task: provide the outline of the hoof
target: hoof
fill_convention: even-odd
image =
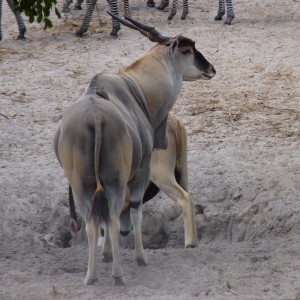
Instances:
[[[184,246],[186,247],[184,248],[195,248],[198,246],[194,244],[188,244]]]
[[[138,265],[141,266],[147,266],[148,265],[148,261],[145,257],[145,259],[143,259],[140,258],[136,260]]]
[[[19,35],[17,38],[17,40],[26,40],[26,37],[24,36]]]
[[[74,9],[78,10],[82,10],[82,9],[81,5],[76,5],[75,4]]]
[[[228,17],[224,23],[224,25],[232,25],[232,22],[234,18],[230,17]]]
[[[181,17],[181,20],[185,20],[188,13],[189,12],[184,12]]]
[[[118,37],[118,33],[114,31],[113,30],[110,34],[113,38],[117,38]]]
[[[119,37],[118,36],[118,33],[120,29],[120,26],[119,26],[115,28],[114,27],[110,35],[115,38]]]
[[[157,8],[157,9],[162,10],[166,8],[169,4],[161,3]]]
[[[123,277],[121,276],[113,276],[113,286],[123,286],[124,284]]]
[[[78,30],[75,34],[75,36],[79,37],[83,37],[83,32],[79,31]]]
[[[154,6],[155,8],[155,2],[154,1],[150,1],[148,0],[147,3],[147,7],[153,8]]]
[[[26,40],[25,36],[26,30],[26,28],[25,28],[21,30],[20,29],[19,34],[17,38],[19,40]]]
[[[214,19],[215,21],[219,21],[222,20],[223,15],[218,14]]]
[[[70,8],[69,7],[68,8],[64,8],[60,11],[65,14],[71,13],[70,12]]]
[[[95,278],[85,278],[84,283],[86,285],[92,285],[99,279]]]

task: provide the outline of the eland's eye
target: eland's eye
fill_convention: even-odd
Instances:
[[[181,52],[183,53],[181,54],[186,55],[191,53],[190,49],[186,49]]]

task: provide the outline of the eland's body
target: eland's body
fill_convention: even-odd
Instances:
[[[96,268],[96,253],[100,222],[106,223],[111,244],[111,251],[113,260],[112,273],[114,284],[122,284],[123,282],[119,251],[120,216],[123,210],[130,209],[130,217],[134,228],[135,240],[135,257],[138,263],[142,265],[148,264],[143,248],[141,232],[142,212],[142,200],[149,180],[151,155],[153,148],[165,148],[167,144],[166,133],[167,117],[179,94],[184,80],[189,81],[212,78],[215,74],[215,69],[195,47],[195,43],[191,40],[182,36],[171,38],[160,35],[154,28],[146,26],[130,19],[130,22],[117,18],[123,23],[139,31],[151,40],[159,43],[144,56],[123,71],[116,75],[103,74],[95,76],[80,99],[73,104],[64,114],[61,124],[56,133],[54,141],[54,146],[57,157],[64,170],[72,189],[76,206],[85,221],[89,247],[89,258],[87,275],[85,279],[85,284],[91,284],[97,279]]]
[[[166,149],[153,149],[150,164],[150,181],[145,192],[143,199],[143,203],[147,202],[155,197],[160,190],[173,200],[178,203],[183,213],[185,247],[197,247],[198,241],[195,220],[195,214],[194,203],[189,192],[188,181],[187,148],[187,134],[184,124],[175,116],[169,113],[167,125],[167,134],[168,144]],[[70,228],[72,236],[71,245],[78,244],[85,239],[85,233],[84,222],[80,225],[78,222],[72,190],[69,190],[70,224]],[[129,212],[130,211],[126,210],[121,213],[121,236],[120,240],[123,247],[125,247],[127,236],[132,228]],[[100,244],[102,245],[102,239],[104,235],[104,230],[101,230],[101,240]],[[105,255],[110,256],[107,252]]]

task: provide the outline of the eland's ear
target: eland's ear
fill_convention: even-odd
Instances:
[[[179,43],[178,36],[175,36],[172,42],[169,46],[170,55],[173,57],[174,57],[177,51]]]

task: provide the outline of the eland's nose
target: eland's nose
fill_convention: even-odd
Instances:
[[[212,72],[215,76],[216,75],[216,71],[213,65],[212,68]]]

